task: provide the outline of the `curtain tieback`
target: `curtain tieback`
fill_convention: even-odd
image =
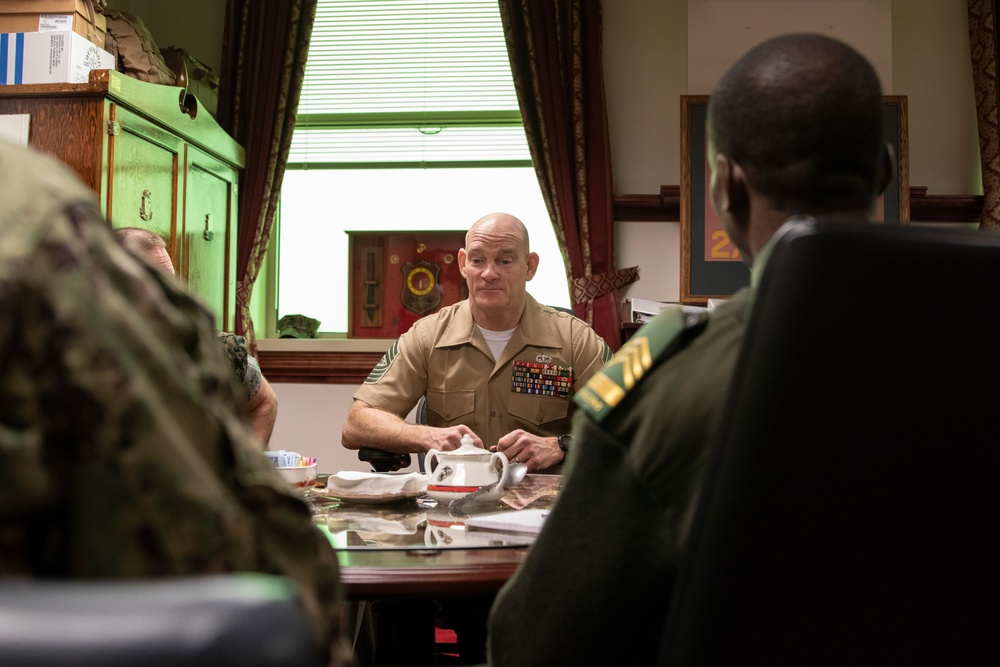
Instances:
[[[622,288],[638,280],[638,266],[613,271],[574,279],[571,283],[571,299],[574,304],[582,304],[596,299],[601,296]]]

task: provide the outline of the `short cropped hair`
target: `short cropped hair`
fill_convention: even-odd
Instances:
[[[782,211],[803,206],[817,212],[834,212],[868,207],[878,194],[885,146],[882,91],[876,71],[862,55],[844,43],[820,34],[792,34],[770,39],[748,51],[721,79],[710,97],[707,126],[716,151],[726,154],[744,169],[748,182]]]

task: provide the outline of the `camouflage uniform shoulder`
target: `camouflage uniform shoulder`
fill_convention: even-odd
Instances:
[[[217,332],[217,338],[222,347],[226,357],[232,365],[234,377],[241,386],[247,373],[248,363],[248,353],[245,338],[236,334],[225,332]]]
[[[629,340],[600,371],[595,374],[582,389],[575,394],[574,399],[578,406],[596,422],[600,423],[618,406],[628,393],[636,389],[654,366],[672,356],[692,337],[700,333],[708,319],[708,312],[686,312],[682,306],[670,306],[661,311],[655,318],[637,330]]]

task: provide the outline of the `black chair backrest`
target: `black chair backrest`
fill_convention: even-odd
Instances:
[[[1000,372],[1000,236],[981,231],[804,222],[792,226],[777,244],[764,274],[736,370],[724,420],[681,565],[662,648],[662,664],[674,666],[741,664],[794,665],[941,665],[1000,664],[997,635],[1000,625],[1000,418],[995,404]]]
[[[319,667],[327,663],[313,642],[305,614],[290,582],[275,575],[251,574],[219,575],[148,580],[0,580],[0,665],[27,667],[70,665],[81,667],[228,667]]]

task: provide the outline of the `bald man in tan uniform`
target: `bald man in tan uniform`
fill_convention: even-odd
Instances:
[[[457,448],[464,434],[471,434],[477,446],[503,451],[510,460],[524,462],[531,471],[558,472],[569,448],[569,435],[574,405],[570,397],[611,357],[610,349],[589,325],[574,316],[537,303],[526,291],[526,284],[536,273],[539,257],[530,251],[527,231],[519,219],[504,213],[492,213],[478,220],[466,234],[465,247],[458,252],[459,268],[469,287],[469,298],[417,321],[392,346],[356,393],[343,430],[342,442],[349,450],[367,446],[400,453],[416,453]],[[423,395],[427,398],[427,425],[411,424],[403,420]]]

